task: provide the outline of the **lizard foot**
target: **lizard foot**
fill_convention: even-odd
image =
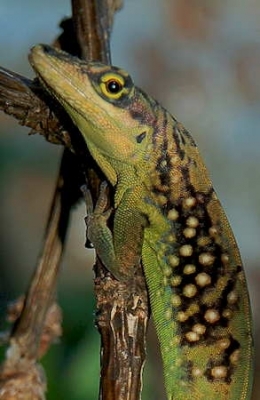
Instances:
[[[107,184],[105,181],[101,183],[99,196],[95,208],[93,205],[92,197],[90,192],[85,185],[81,189],[83,193],[85,199],[87,211],[87,216],[85,219],[87,229],[86,236],[86,242],[85,247],[90,248],[96,247],[95,243],[99,242],[100,238],[100,232],[106,231],[107,227],[107,222],[112,212],[112,208],[108,208]]]

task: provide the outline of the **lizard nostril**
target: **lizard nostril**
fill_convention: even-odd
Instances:
[[[42,44],[40,45],[44,53],[48,54],[52,54],[56,52],[55,51],[51,46],[44,44]]]

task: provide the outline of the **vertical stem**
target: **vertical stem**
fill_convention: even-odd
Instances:
[[[110,64],[110,25],[108,4],[107,0],[72,0],[73,21],[76,34],[81,51],[81,58],[87,60],[96,61],[100,61],[107,64]]]
[[[146,332],[149,312],[146,286],[141,265],[133,266],[133,270],[138,272],[133,277],[131,285],[120,282],[113,278],[102,265],[97,253],[97,260],[95,268],[95,291],[97,299],[97,311],[96,324],[101,336],[101,371],[99,400],[136,400],[140,399],[142,384],[142,373],[145,357]],[[83,58],[90,61],[96,60],[107,64],[111,64],[110,47],[110,35],[114,12],[122,4],[114,0],[72,0],[73,18],[75,33],[81,48],[81,53]],[[113,194],[110,190],[109,195],[111,199]]]
[[[42,251],[26,297],[25,304],[21,316],[16,325],[12,336],[19,344],[22,354],[31,359],[36,359],[42,330],[47,312],[54,299],[58,273],[61,260],[64,248],[64,243],[67,231],[71,207],[75,199],[72,198],[71,193],[79,193],[78,187],[71,187],[72,181],[76,183],[72,178],[74,174],[69,166],[74,165],[70,161],[74,161],[75,157],[66,149],[62,158],[60,170],[53,198],[46,229],[44,242]]]

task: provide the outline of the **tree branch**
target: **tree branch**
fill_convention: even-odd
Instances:
[[[10,370],[10,356],[7,360],[2,371],[2,380],[7,386],[10,382],[10,371],[13,380],[16,371],[26,371],[24,360],[32,365],[30,376],[31,382],[31,398],[26,391],[24,399],[44,399],[45,381],[41,377],[39,366],[35,362],[38,356],[40,339],[46,315],[54,296],[56,281],[64,244],[71,207],[79,197],[78,189],[83,180],[83,175],[87,176],[87,183],[96,199],[98,192],[100,170],[90,159],[77,131],[63,111],[42,89],[36,81],[32,81],[0,68],[0,109],[18,119],[21,124],[25,125],[42,134],[52,143],[61,143],[76,152],[77,158],[65,151],[54,196],[41,257],[26,298],[23,312],[14,329],[11,339],[11,347],[14,361]],[[114,279],[97,257],[95,287],[97,302],[97,325],[101,335],[101,377],[99,398],[103,400],[136,400],[140,398],[141,377],[145,356],[145,338],[148,316],[148,302],[145,282],[141,266],[133,266],[134,273],[131,281],[126,284]],[[98,60],[110,64],[110,34],[114,13],[123,4],[117,0],[72,0],[73,19],[61,22],[64,32],[55,43],[56,46],[88,60]],[[3,400],[12,399],[6,396]],[[15,390],[20,391],[21,385]],[[35,388],[41,389],[35,393]],[[112,198],[113,192],[108,195]]]
[[[47,93],[41,87],[37,80],[33,81],[18,74],[4,68],[0,66],[0,110],[4,111],[6,114],[11,115],[16,118],[21,125],[26,126],[32,129],[32,133],[36,132],[45,136],[46,140],[56,144],[63,144],[68,147],[71,147],[70,138],[68,131],[65,128],[59,113],[65,114],[58,106],[59,115],[56,115],[54,110],[57,110],[57,105],[53,106],[53,101]]]

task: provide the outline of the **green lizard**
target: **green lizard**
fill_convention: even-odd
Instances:
[[[88,64],[78,59],[45,45],[38,45],[32,49],[30,57],[31,64],[49,92],[59,100],[81,132],[93,157],[115,190],[113,233],[108,229],[106,222],[109,212],[103,213],[104,201],[100,201],[89,221],[89,236],[108,270],[119,279],[127,279],[137,261],[141,257],[148,288],[152,312],[160,344],[164,368],[165,383],[168,400],[186,400],[188,395],[193,400],[249,400],[251,396],[253,369],[251,314],[246,282],[237,245],[224,212],[214,191],[206,169],[193,139],[183,126],[152,98],[135,86],[129,74],[121,69],[93,62]]]

